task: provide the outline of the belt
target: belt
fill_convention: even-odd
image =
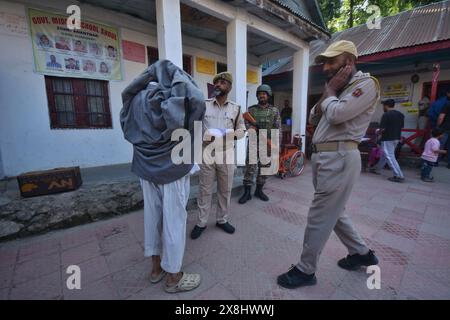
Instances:
[[[312,151],[313,153],[322,152],[326,152],[347,151],[354,150],[358,149],[358,143],[354,141],[332,141],[334,142],[329,142],[314,144],[312,144]]]

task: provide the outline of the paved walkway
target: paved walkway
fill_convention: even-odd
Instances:
[[[239,205],[236,198],[232,198],[232,222],[237,228],[235,235],[228,235],[215,227],[213,214],[207,229],[198,240],[188,238],[184,264],[185,271],[198,272],[202,275],[202,285],[192,292],[181,294],[165,294],[162,289],[162,283],[153,286],[148,279],[151,262],[143,256],[143,214],[139,211],[109,220],[55,232],[44,235],[0,244],[0,299],[450,299],[450,171],[444,167],[434,168],[435,183],[428,184],[420,181],[416,171],[406,171],[407,182],[398,184],[387,181],[388,171],[384,171],[382,177],[363,172],[346,207],[356,227],[375,251],[380,260],[381,276],[381,290],[369,290],[366,285],[367,277],[365,270],[350,272],[337,268],[336,261],[348,253],[333,233],[321,256],[316,286],[293,290],[282,289],[276,283],[276,276],[284,271],[299,258],[308,209],[313,193],[309,166],[301,177],[282,180],[274,177],[269,180],[266,188],[271,200],[267,203],[255,199],[244,205]],[[67,265],[79,265],[81,269],[81,290],[67,290]],[[191,212],[188,219],[188,234],[194,225],[195,212]]]

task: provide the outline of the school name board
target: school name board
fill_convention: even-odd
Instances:
[[[70,30],[67,26],[68,15],[61,15],[29,8],[28,12],[35,66],[35,71],[40,74],[108,80],[122,80],[120,42],[118,29],[102,24],[81,20],[80,29]]]
[[[402,83],[396,83],[392,84],[387,84],[383,86],[382,91],[382,100],[391,99],[395,100],[396,103],[406,102],[410,100],[411,91],[411,87],[410,84]]]

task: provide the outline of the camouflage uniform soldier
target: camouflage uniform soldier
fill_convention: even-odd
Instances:
[[[269,99],[272,95],[272,91],[269,85],[263,84],[258,87],[256,93],[258,101],[258,104],[249,107],[248,111],[256,121],[258,129],[267,129],[267,136],[270,140],[271,129],[280,129],[281,125],[281,121],[279,109],[269,104]],[[251,188],[255,174],[257,173],[255,194],[254,195],[264,201],[268,201],[269,199],[267,195],[263,193],[262,189],[266,181],[267,176],[261,174],[261,167],[270,167],[270,164],[262,165],[259,160],[259,153],[258,156],[258,164],[249,164],[249,147],[247,147],[247,155],[245,172],[243,182],[245,190],[243,196],[239,199],[239,203],[243,204],[251,199]],[[250,123],[246,121],[246,125],[247,129],[253,126]],[[268,149],[270,153],[270,148],[268,148]]]

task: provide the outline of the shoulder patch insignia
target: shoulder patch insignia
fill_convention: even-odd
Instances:
[[[360,97],[363,93],[361,89],[356,89],[352,94],[352,96],[356,97]]]

